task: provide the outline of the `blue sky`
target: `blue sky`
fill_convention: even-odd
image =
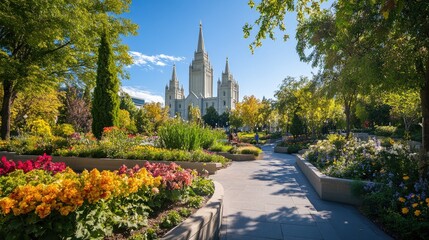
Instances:
[[[181,1],[153,0],[140,1],[136,0],[131,4],[130,13],[123,15],[139,25],[138,36],[123,37],[124,43],[129,45],[130,51],[134,57],[134,64],[128,68],[130,80],[122,80],[122,87],[132,95],[144,98],[149,101],[163,101],[165,87],[171,77],[172,67],[175,62],[179,81],[184,87],[186,96],[188,95],[189,67],[197,46],[199,26],[199,22],[202,21],[205,47],[214,70],[214,92],[216,96],[216,82],[225,67],[226,56],[228,57],[231,71],[240,86],[240,100],[245,96],[254,95],[260,99],[264,96],[272,99],[275,91],[286,76],[311,76],[312,69],[310,65],[300,62],[295,49],[296,44],[295,37],[296,20],[294,14],[288,14],[286,21],[287,33],[291,36],[287,42],[283,42],[281,32],[277,36],[277,40],[273,41],[269,39],[265,40],[262,47],[256,49],[252,56],[248,46],[253,39],[244,39],[242,29],[246,22],[252,23],[258,16],[255,10],[250,9],[247,4],[247,0],[218,0],[214,1],[202,0],[185,0]]]

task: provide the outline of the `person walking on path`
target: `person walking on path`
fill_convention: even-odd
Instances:
[[[258,132],[256,132],[254,137],[255,139],[256,144],[259,144],[259,136]]]

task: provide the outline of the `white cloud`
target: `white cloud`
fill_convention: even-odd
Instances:
[[[132,97],[140,98],[145,100],[145,102],[160,102],[163,106],[164,104],[164,99],[162,96],[154,94],[148,91],[139,89],[135,87],[127,86],[122,86],[121,89]]]
[[[146,55],[142,53],[134,51],[130,51],[129,53],[133,59],[133,65],[140,66],[148,67],[151,69],[155,66],[159,66],[163,67],[172,62],[179,62],[185,60],[185,57],[181,57],[171,56],[163,54],[153,55],[152,56]]]

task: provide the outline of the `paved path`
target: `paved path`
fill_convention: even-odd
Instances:
[[[353,206],[320,200],[318,196],[297,166],[293,155],[273,153],[273,145],[265,145],[263,149],[265,155],[263,160],[244,162],[234,162],[229,168],[218,171],[212,178],[222,184],[225,190],[223,223],[221,234],[221,240],[289,239],[322,239],[333,240],[337,239],[354,240],[360,240],[391,239],[387,235],[359,213]]]

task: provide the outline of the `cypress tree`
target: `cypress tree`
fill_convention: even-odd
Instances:
[[[92,126],[92,131],[95,137],[100,139],[103,131],[103,127],[118,126],[119,96],[118,97],[119,85],[119,81],[114,60],[113,52],[108,39],[106,32],[104,32],[101,37],[101,42],[98,51],[97,73],[96,80],[96,85],[94,91],[94,95],[92,107],[92,115],[93,119]]]

